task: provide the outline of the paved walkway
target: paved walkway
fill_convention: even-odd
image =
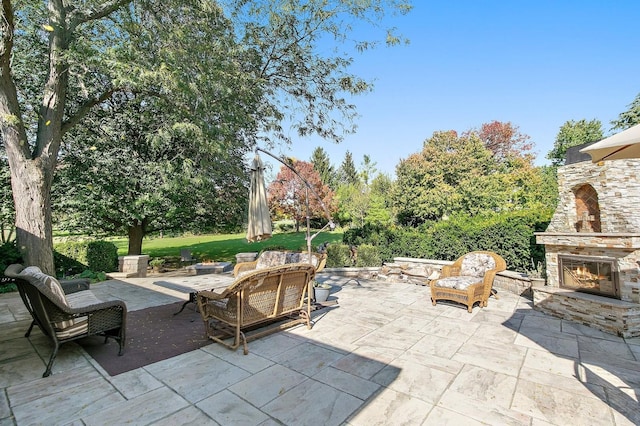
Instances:
[[[17,294],[0,295],[0,426],[37,424],[112,425],[116,424],[195,425],[444,425],[640,425],[640,339],[625,340],[533,311],[529,300],[501,291],[499,300],[492,298],[487,308],[467,313],[466,307],[440,304],[434,308],[429,301],[428,288],[409,284],[351,280],[323,275],[323,279],[335,285],[331,296],[339,301],[336,307],[317,312],[313,330],[299,327],[251,342],[247,357],[216,344],[110,378],[77,344],[63,345],[50,377],[41,379],[51,348],[38,330],[28,340],[22,336],[31,321]],[[212,275],[192,277],[161,277],[107,281],[93,286],[101,296],[125,299],[130,310],[186,299],[189,288],[225,287],[231,277]]]

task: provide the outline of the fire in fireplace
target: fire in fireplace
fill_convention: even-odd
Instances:
[[[591,257],[586,257],[559,255],[558,257],[559,263],[560,287],[615,298],[619,298],[618,281],[618,277],[615,259],[607,259]]]

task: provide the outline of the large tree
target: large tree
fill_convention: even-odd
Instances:
[[[176,122],[169,105],[160,99],[136,102],[132,113],[106,107],[101,109],[92,128],[80,127],[66,139],[64,157],[54,185],[54,193],[59,194],[61,208],[56,211],[66,214],[63,223],[70,229],[92,235],[129,235],[129,255],[141,254],[143,237],[153,231],[188,231],[198,232],[237,228],[242,222],[246,193],[247,179],[242,160],[243,149],[229,144],[223,151],[208,143],[198,127],[184,122]]]
[[[554,166],[558,166],[564,164],[566,152],[568,148],[591,142],[595,142],[603,139],[604,135],[602,124],[599,120],[595,119],[589,121],[583,119],[578,121],[572,120],[565,122],[561,127],[555,140],[553,149],[548,153],[547,158],[551,160]]]
[[[410,9],[406,2],[395,0],[375,0],[364,4],[357,0],[315,1],[231,1],[220,9],[215,2],[192,0],[143,0],[71,1],[17,2],[7,0],[3,2],[0,26],[0,126],[10,168],[16,215],[16,229],[18,244],[27,264],[39,265],[46,272],[53,274],[51,188],[64,135],[113,95],[132,93],[161,97],[171,102],[173,108],[189,111],[202,125],[209,117],[217,120],[202,128],[213,133],[211,139],[224,146],[228,123],[245,122],[244,133],[234,138],[244,138],[249,147],[257,134],[286,141],[288,137],[279,124],[286,118],[302,134],[316,133],[323,137],[340,141],[342,123],[348,124],[355,111],[342,95],[370,91],[370,85],[345,71],[353,60],[340,52],[322,56],[317,45],[332,38],[338,47],[350,39],[351,29],[345,21],[379,22],[389,10],[405,13]],[[230,31],[241,43],[226,43],[229,61],[218,63],[208,56],[210,38],[220,40],[212,31],[226,25],[225,13],[235,25]],[[259,94],[252,102],[239,102],[237,111],[227,111],[220,117],[206,113],[217,110],[219,100],[237,97],[246,89],[248,98]],[[206,80],[212,70],[231,73],[233,83]],[[390,32],[386,41],[392,44],[401,41]],[[182,64],[195,65],[201,63],[197,73]],[[355,47],[368,48],[369,44],[359,39]]]
[[[640,94],[638,94],[630,105],[628,105],[628,109],[620,114],[617,120],[614,120],[610,123],[613,125],[612,130],[625,130],[635,125],[640,124]]]
[[[475,215],[507,210],[527,208],[537,208],[553,202],[553,188],[549,184],[544,170],[533,166],[531,155],[509,157],[505,159],[494,155],[485,145],[476,132],[465,132],[461,137],[454,131],[435,133],[425,141],[422,151],[411,155],[396,167],[397,178],[393,187],[392,198],[399,222],[408,225],[418,225],[430,220],[439,220],[447,216],[458,214]]]

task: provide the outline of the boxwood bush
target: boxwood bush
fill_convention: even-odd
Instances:
[[[81,264],[83,269],[88,269],[92,271],[111,272],[116,271],[118,267],[118,261],[117,248],[113,243],[104,241],[71,241],[54,245],[55,249],[59,254],[56,260],[56,270],[64,272],[64,274],[77,273],[82,272],[79,268]]]
[[[327,258],[326,267],[328,268],[343,267],[347,267],[354,266],[351,259],[349,246],[344,244],[330,244],[327,248]]]

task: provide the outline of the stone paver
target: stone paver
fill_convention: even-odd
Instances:
[[[360,280],[322,274],[317,278],[334,286],[331,298],[339,304],[314,313],[315,326],[309,331],[303,325],[250,342],[247,357],[216,344],[112,377],[76,344],[63,344],[50,377],[41,378],[52,347],[37,328],[28,339],[23,336],[31,321],[17,293],[0,295],[0,425],[54,424],[255,425],[440,425],[444,424],[565,425],[571,424],[618,425],[640,424],[640,338],[627,340],[536,312],[527,299],[501,290],[499,300],[492,298],[487,309],[475,308],[470,315],[464,306],[445,303],[431,306],[428,286]],[[101,299],[116,298],[126,301],[129,311],[188,299],[189,291],[224,288],[233,280],[229,274],[189,276],[161,276],[107,281],[92,286]]]

